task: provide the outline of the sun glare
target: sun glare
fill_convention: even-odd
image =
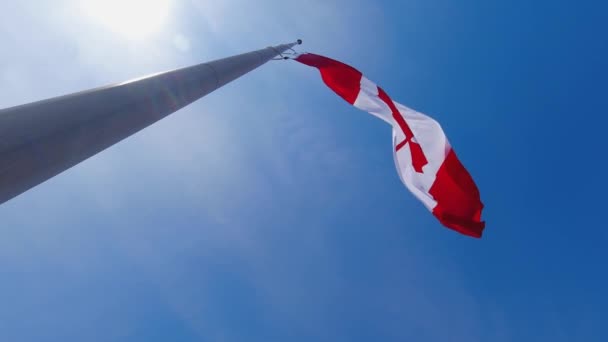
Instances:
[[[82,4],[86,13],[109,29],[128,38],[140,38],[159,31],[162,27],[168,16],[170,8],[170,0],[82,0]]]

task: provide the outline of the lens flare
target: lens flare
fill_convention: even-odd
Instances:
[[[109,29],[128,38],[136,39],[144,37],[157,32],[162,28],[167,19],[170,9],[170,0],[83,0],[81,3],[86,14]]]

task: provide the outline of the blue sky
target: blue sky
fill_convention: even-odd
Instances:
[[[607,228],[604,216],[607,164],[604,157],[605,101],[608,48],[604,19],[607,6],[589,1],[341,1],[184,1],[171,3],[163,25],[146,36],[134,38],[83,12],[77,0],[43,1],[25,0],[3,4],[0,14],[0,104],[3,108],[303,38],[301,50],[327,55],[356,66],[398,101],[437,118],[481,190],[487,227],[484,238],[476,241],[443,228],[400,183],[392,160],[390,127],[371,116],[355,110],[325,88],[315,71],[293,62],[272,62],[53,179],[0,206],[0,341],[90,340],[95,341],[603,341],[608,340]]]

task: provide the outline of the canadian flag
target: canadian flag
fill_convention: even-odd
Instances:
[[[335,60],[319,55],[307,53],[297,56],[295,60],[306,65],[318,68],[326,85],[348,102],[358,108],[378,117],[393,126],[393,154],[397,170],[401,180],[406,186],[439,220],[445,226],[466,235],[479,238],[486,224],[480,219],[483,207],[477,187],[469,173],[458,159],[440,125],[431,118],[393,101],[384,90],[365,77],[355,68]]]

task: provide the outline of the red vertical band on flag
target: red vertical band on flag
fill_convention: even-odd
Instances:
[[[471,176],[461,163],[451,148],[444,161],[436,174],[436,178],[429,192],[437,202],[437,206],[433,210],[433,214],[446,226],[466,235],[479,238],[482,234],[482,232],[485,227],[485,223],[481,221],[481,214],[483,207],[480,197],[479,191]]]
[[[331,89],[350,104],[354,104],[360,90],[360,84],[362,76],[362,73],[348,65],[326,57],[308,53],[301,55],[296,58],[297,61],[302,63],[319,69],[324,83]]]

